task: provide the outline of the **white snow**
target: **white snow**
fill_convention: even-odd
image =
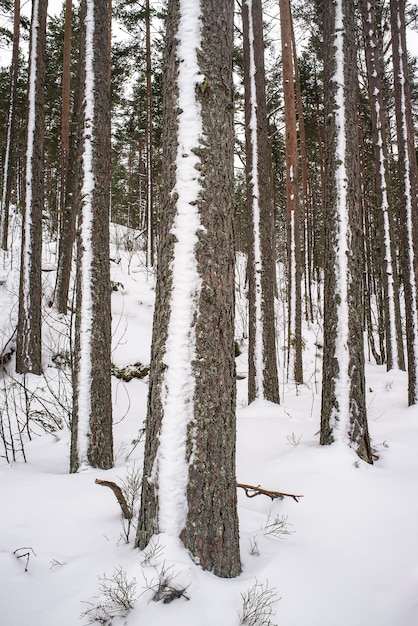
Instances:
[[[96,477],[120,483],[134,467],[142,469],[144,440],[136,443],[146,412],[148,381],[114,382],[114,404],[116,467],[107,471],[90,469],[69,475],[69,431],[67,427],[52,434],[39,433],[25,444],[28,464],[19,461],[9,465],[0,457],[0,593],[2,624],[9,626],[86,626],[89,621],[80,614],[104,599],[99,579],[112,578],[115,569],[122,568],[129,580],[136,579],[135,608],[124,618],[114,618],[113,625],[239,626],[238,612],[243,608],[241,595],[258,582],[277,590],[279,600],[273,607],[272,623],[282,626],[415,626],[418,622],[418,566],[416,477],[418,473],[418,406],[406,407],[407,374],[369,363],[366,370],[369,423],[373,444],[380,458],[372,467],[360,461],[348,446],[319,446],[318,437],[320,409],[320,363],[314,342],[322,342],[320,327],[303,325],[305,382],[296,392],[292,385],[283,385],[281,406],[258,400],[247,407],[247,380],[238,380],[237,481],[304,496],[297,503],[291,499],[271,501],[263,495],[249,499],[238,489],[242,574],[234,580],[223,580],[201,570],[171,536],[163,533],[158,540],[162,550],[146,565],[143,552],[133,548],[134,530],[127,545],[122,538],[121,512],[111,490],[94,484]],[[112,361],[121,366],[136,359],[148,362],[152,320],[153,286],[147,277],[145,253],[124,250],[123,229],[112,228],[112,257],[120,260],[112,265],[112,279],[124,285],[112,295],[115,327]],[[152,587],[163,567],[172,568],[173,584],[186,587],[186,596],[167,605],[152,601]],[[18,273],[12,275],[7,286],[0,286],[0,329],[9,322],[15,303]],[[276,538],[262,529],[276,517],[287,519],[289,534]],[[13,383],[8,376],[0,376],[0,402],[4,399],[5,387]],[[55,325],[51,319],[51,338],[43,337],[54,350],[57,342]],[[247,352],[237,358],[237,370],[246,372]],[[45,373],[50,381],[59,371],[51,365]],[[35,377],[27,377],[32,389],[40,381]],[[250,554],[255,541],[260,555]],[[27,556],[29,552],[28,572],[24,572]],[[1,417],[7,419],[2,403]]]
[[[200,160],[194,151],[200,144],[202,136],[201,108],[196,98],[196,87],[205,78],[200,74],[197,52],[201,45],[200,3],[193,0],[181,0],[177,54],[179,61],[178,83],[179,97],[178,107],[181,112],[178,117],[178,147],[176,165],[176,184],[173,190],[178,196],[175,221],[172,230],[176,238],[172,268],[174,278],[168,333],[164,362],[166,366],[162,392],[163,417],[159,439],[159,446],[151,479],[158,485],[159,510],[159,531],[177,538],[185,525],[187,513],[187,498],[188,464],[186,458],[187,433],[189,425],[194,420],[193,403],[195,381],[193,367],[195,356],[195,318],[199,301],[201,282],[198,272],[195,251],[198,230],[202,228],[197,207],[198,196],[201,188],[197,166]]]
[[[80,273],[81,292],[80,349],[77,392],[78,396],[78,459],[81,471],[88,465],[88,451],[90,427],[91,403],[91,370],[92,312],[92,255],[93,201],[94,181],[92,157],[93,150],[94,116],[94,78],[93,59],[94,49],[93,45],[94,33],[94,0],[87,0],[87,8],[85,25],[86,29],[85,112],[85,117],[83,133],[83,145],[84,149],[82,159],[83,173],[82,196],[83,200],[82,209],[81,240],[82,251]]]

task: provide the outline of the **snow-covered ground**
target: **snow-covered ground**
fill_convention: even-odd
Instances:
[[[406,374],[367,364],[367,401],[370,433],[378,459],[372,467],[358,460],[354,452],[342,444],[319,447],[321,352],[318,328],[305,328],[305,386],[281,383],[281,406],[260,402],[246,406],[246,378],[238,380],[238,402],[237,481],[304,496],[297,502],[290,498],[273,501],[263,495],[248,499],[242,489],[238,489],[242,568],[242,575],[232,580],[219,579],[195,565],[181,545],[164,535],[154,540],[154,550],[139,551],[133,547],[135,528],[126,544],[119,506],[111,490],[95,484],[95,478],[131,483],[142,468],[143,440],[140,436],[146,411],[147,379],[124,382],[114,378],[115,468],[107,471],[89,469],[69,476],[69,427],[45,434],[38,425],[31,441],[23,434],[27,462],[0,460],[0,623],[5,626],[71,626],[88,624],[98,605],[108,604],[108,613],[117,612],[109,597],[117,579],[133,609],[112,621],[116,625],[177,626],[238,626],[246,593],[271,590],[265,621],[247,623],[286,626],[416,626],[418,622],[418,505],[417,493],[418,461],[418,407],[407,408]],[[113,293],[113,363],[118,367],[149,360],[154,293],[152,276],[145,268],[143,253],[135,250],[136,240],[122,229],[113,229],[112,280],[120,285]],[[65,403],[65,382],[57,383],[58,372],[51,357],[65,349],[59,330],[66,326],[49,311],[44,331],[46,378],[27,377],[29,386],[47,398],[46,379]],[[0,347],[13,328],[16,315],[16,265],[0,289]],[[15,423],[14,409],[4,405],[4,398],[20,397],[18,382],[11,379],[9,374],[0,374],[1,416],[5,427]],[[162,578],[184,594],[167,604],[152,599]],[[54,265],[53,243],[46,249],[45,269]],[[55,273],[44,272],[47,301]],[[246,352],[237,358],[237,372],[246,373]],[[237,323],[245,317],[240,299]],[[284,338],[279,333],[278,344],[282,349]]]

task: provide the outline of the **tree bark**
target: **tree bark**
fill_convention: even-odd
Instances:
[[[417,274],[418,264],[416,251],[418,250],[417,203],[418,177],[411,106],[411,99],[408,75],[405,18],[405,0],[391,0],[390,4],[391,12],[391,26],[394,75],[394,88],[398,154],[398,164],[401,192],[400,205],[402,243],[400,248],[405,302],[407,358],[408,364],[408,405],[416,404],[418,400],[418,349]]]
[[[394,222],[393,215],[393,203],[391,198],[388,159],[387,132],[388,124],[384,95],[383,77],[384,73],[383,52],[383,43],[378,29],[376,0],[362,0],[361,4],[363,20],[363,27],[372,131],[374,162],[375,194],[377,211],[380,258],[377,263],[383,290],[382,300],[384,317],[386,359],[388,371],[392,367],[405,369],[401,318],[399,300],[399,281],[396,258],[396,250],[393,241]]]
[[[58,250],[58,263],[54,299],[58,311],[63,314],[67,314],[69,293],[70,287],[73,256],[73,249],[76,236],[76,229],[77,213],[80,201],[80,192],[82,141],[81,141],[83,118],[83,85],[82,70],[84,53],[80,46],[74,93],[74,99],[69,128],[68,155],[65,166],[62,159],[63,174],[65,182],[61,187],[60,222]],[[64,135],[67,132],[63,128]]]
[[[273,204],[272,199],[270,143],[268,137],[264,61],[263,26],[261,0],[243,0],[242,7],[244,54],[245,122],[246,148],[247,203],[249,219],[248,269],[249,291],[249,355],[248,402],[260,398],[279,403],[279,392],[277,368],[274,302],[275,286],[275,264]]]
[[[163,129],[162,216],[159,235],[157,282],[150,374],[143,483],[136,545],[143,548],[154,533],[162,532],[181,539],[196,561],[204,568],[221,577],[233,577],[240,573],[235,464],[234,267],[233,210],[233,106],[232,61],[233,35],[233,1],[201,0],[201,21],[196,16],[199,4],[196,0],[170,0],[168,4],[166,52],[164,78]],[[184,33],[185,15],[193,16],[188,21],[189,33]],[[182,261],[186,253],[190,260],[183,274]],[[179,308],[179,302],[187,302],[187,313]],[[196,123],[202,127],[196,135]],[[198,74],[188,74],[195,67]]]
[[[326,224],[324,294],[324,347],[320,441],[322,445],[342,440],[351,445],[363,460],[373,463],[367,424],[365,395],[363,329],[363,309],[361,299],[361,289],[364,264],[359,179],[358,133],[356,103],[356,91],[352,88],[357,82],[357,70],[355,40],[354,4],[349,0],[337,0],[335,5],[323,0],[324,39],[325,139],[325,220]]]
[[[10,73],[10,95],[7,125],[6,144],[6,148],[3,167],[3,183],[0,216],[0,245],[1,249],[6,251],[8,247],[9,211],[14,161],[13,139],[15,131],[16,98],[17,94],[17,87],[19,68],[20,17],[20,0],[14,0],[14,19],[12,59]]]
[[[83,52],[84,118],[82,144],[82,172],[77,260],[76,340],[71,455],[70,470],[74,472],[86,465],[106,469],[113,466],[112,408],[111,393],[111,323],[110,300],[111,295],[109,261],[110,161],[110,96],[109,51],[110,47],[109,18],[109,0],[85,0],[82,12],[84,16],[82,39]]]
[[[28,105],[28,117],[25,182],[22,223],[21,264],[20,274],[19,305],[16,356],[16,372],[42,374],[41,325],[41,303],[42,293],[41,274],[43,186],[44,129],[45,45],[47,8],[47,0],[34,0],[32,8],[29,66]]]
[[[288,363],[293,360],[293,375],[296,383],[303,384],[302,341],[301,260],[300,221],[298,182],[298,145],[295,94],[294,82],[295,74],[293,62],[294,58],[293,49],[292,22],[290,4],[289,0],[280,0],[281,42],[282,49],[283,87],[285,118],[286,177],[288,233],[287,243],[288,253]]]
[[[153,143],[152,139],[153,131],[153,118],[152,113],[153,109],[152,96],[152,76],[151,53],[151,20],[150,1],[146,0],[146,14],[145,18],[146,34],[146,109],[147,113],[146,132],[146,169],[147,173],[146,198],[147,243],[147,266],[150,267],[154,265],[154,251],[153,196]]]

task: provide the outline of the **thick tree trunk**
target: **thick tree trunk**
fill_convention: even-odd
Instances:
[[[22,227],[21,259],[16,357],[16,372],[42,374],[41,328],[41,301],[42,295],[41,272],[42,240],[42,217],[44,182],[43,175],[44,135],[44,111],[45,63],[44,59],[47,7],[47,0],[34,0],[32,8],[29,66],[28,105],[28,117],[25,182]]]
[[[167,41],[164,77],[163,132],[162,215],[159,236],[156,304],[154,319],[146,434],[143,487],[136,544],[142,549],[154,533],[160,532],[180,538],[203,568],[223,577],[233,577],[240,573],[235,464],[234,276],[233,205],[233,86],[232,81],[233,1],[202,0],[200,16],[198,0],[173,0],[168,2]]]
[[[249,220],[248,269],[249,291],[249,359],[248,398],[249,402],[260,398],[279,403],[274,305],[275,283],[275,263],[273,205],[272,198],[270,145],[268,135],[265,84],[263,28],[261,0],[244,0],[242,6],[244,53],[245,121],[246,147],[247,201]]]
[[[363,251],[361,209],[359,194],[359,168],[356,93],[353,87],[357,82],[354,16],[354,6],[350,0],[338,0],[335,5],[323,0],[324,40],[324,78],[325,100],[325,160],[325,205],[326,243],[324,302],[324,348],[320,442],[324,445],[337,440],[349,443],[363,460],[373,463],[368,432],[365,399],[363,330],[363,311],[361,299],[361,292],[363,269]]]
[[[82,466],[89,465],[106,469],[113,466],[112,410],[111,393],[111,333],[109,251],[110,167],[110,96],[109,51],[110,47],[109,18],[109,0],[86,0],[82,13],[86,16],[82,38],[83,56],[84,112],[81,203],[79,226],[77,283],[76,341],[71,454],[71,472],[77,471]]]

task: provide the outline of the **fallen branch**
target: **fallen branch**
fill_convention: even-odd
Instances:
[[[133,511],[128,505],[121,489],[116,483],[109,481],[98,479],[96,479],[95,482],[97,484],[108,487],[112,490],[121,508],[124,518],[128,520],[132,519],[133,515]]]
[[[237,483],[237,488],[243,488],[248,499],[254,497],[258,495],[264,495],[271,498],[273,500],[278,498],[282,499],[285,497],[289,497],[293,499],[297,502],[299,502],[299,499],[304,495],[298,495],[281,492],[268,490],[264,489],[259,486],[248,485],[248,484]]]

